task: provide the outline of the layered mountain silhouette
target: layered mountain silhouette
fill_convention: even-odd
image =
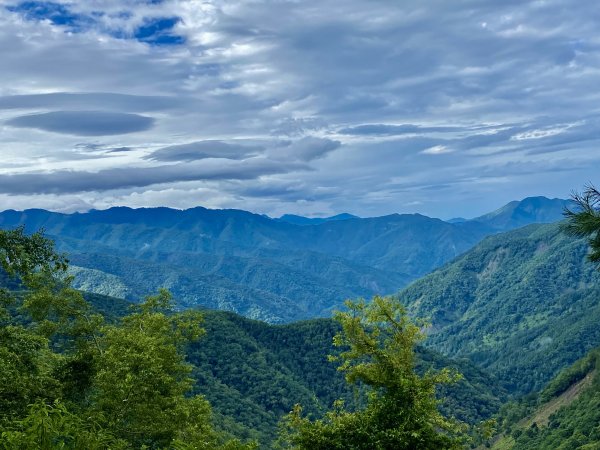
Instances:
[[[320,219],[286,216],[276,219],[240,210],[212,210],[200,207],[184,210],[165,208],[134,208],[118,207],[81,213],[63,214],[37,209],[0,212],[0,227],[7,228],[25,225],[28,231],[44,230],[70,258],[76,286],[93,292],[136,300],[163,286],[171,290],[180,307],[199,306],[234,311],[249,317],[276,323],[330,315],[332,310],[340,307],[345,299],[392,293],[465,252],[487,236],[524,223],[559,219],[565,200],[534,198],[510,204],[495,212],[473,220],[451,223],[417,214],[396,214],[372,218],[359,218],[346,214]]]

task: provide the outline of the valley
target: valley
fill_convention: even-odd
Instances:
[[[212,210],[197,208],[180,211],[166,208],[133,209],[119,208],[67,215],[42,210],[8,211],[0,213],[0,228],[13,228],[23,224],[30,233],[41,229],[56,242],[57,249],[68,254],[76,287],[93,292],[136,300],[154,292],[161,286],[171,290],[178,305],[183,308],[197,306],[234,311],[248,317],[274,323],[282,323],[317,317],[327,317],[347,299],[391,294],[470,249],[485,237],[523,224],[559,220],[567,201],[538,197],[512,203],[486,216],[458,223],[450,223],[420,215],[394,215],[363,219],[347,215],[316,223],[310,221],[301,225],[237,210]]]
[[[416,369],[421,375],[446,368],[461,374],[460,382],[437,389],[442,414],[473,426],[495,419],[499,434],[487,441],[494,449],[546,448],[557,439],[551,429],[575,427],[572,416],[596,398],[596,349],[600,342],[600,273],[587,260],[588,242],[565,235],[560,222],[551,223],[564,208],[566,201],[526,199],[474,220],[451,223],[416,215],[363,219],[345,216],[316,223],[295,218],[274,220],[239,211],[114,209],[83,214],[65,215],[38,210],[0,212],[0,226],[8,229],[25,224],[29,231],[42,229],[56,241],[57,248],[68,255],[75,288],[82,290],[87,301],[109,322],[118,323],[131,309],[132,302],[166,286],[173,294],[177,311],[201,310],[205,337],[185,347],[186,360],[191,364],[192,392],[211,402],[213,422],[219,432],[268,448],[274,445],[282,419],[299,403],[310,417],[321,417],[340,398],[350,411],[363,409],[368,399],[362,386],[349,386],[327,356],[341,354],[332,344],[341,327],[329,317],[346,299],[392,293],[414,319],[427,319],[426,340],[416,348]],[[2,285],[18,289],[9,279]]]

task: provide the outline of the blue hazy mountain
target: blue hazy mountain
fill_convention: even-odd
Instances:
[[[354,219],[358,219],[359,217],[346,213],[342,213],[340,214],[323,218],[310,218],[302,216],[291,214],[286,214],[281,216],[278,220],[298,225],[312,225],[319,224],[324,222]]]
[[[37,209],[0,212],[0,227],[7,229],[24,224],[29,232],[42,229],[57,242],[58,249],[69,254],[77,287],[94,292],[135,300],[162,287],[170,289],[181,307],[200,305],[211,308],[231,310],[247,316],[275,323],[328,315],[346,299],[391,293],[448,262],[474,246],[483,238],[498,231],[497,220],[480,220],[450,223],[417,214],[396,214],[372,218],[359,218],[344,214],[312,223],[299,224],[239,210],[213,210],[200,207],[183,210],[164,208],[139,208],[116,207],[105,210],[93,210],[86,213],[63,214]],[[528,216],[532,220],[555,216],[538,211]],[[543,209],[547,203],[539,201],[539,207]]]
[[[495,229],[506,231],[534,223],[552,223],[563,219],[563,213],[566,208],[573,206],[573,202],[569,200],[555,198],[551,199],[541,196],[536,197],[529,197],[519,201],[513,201],[494,211],[471,220],[483,223]]]

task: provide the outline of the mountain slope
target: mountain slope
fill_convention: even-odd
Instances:
[[[600,344],[600,273],[586,260],[587,246],[586,241],[574,239],[563,234],[558,224],[533,225],[506,233],[489,237],[453,262],[414,283],[398,294],[414,316],[431,318],[432,323],[428,345],[452,357],[465,357],[496,374],[514,393],[526,393],[540,388],[562,368],[570,364],[594,346]]]
[[[496,439],[492,448],[498,450],[523,450],[536,449],[543,450],[566,449],[586,449],[590,450],[600,448],[600,348],[596,348],[572,366],[564,370],[537,396],[529,400],[507,405],[503,410],[500,416],[503,433]]]
[[[513,201],[495,211],[471,220],[483,223],[497,230],[506,231],[535,223],[550,223],[562,220],[564,209],[573,205],[573,201],[555,198],[551,199],[540,196],[538,197],[529,197],[519,201]]]
[[[76,269],[76,286],[100,293],[125,296],[130,300],[151,293],[157,285],[173,289],[178,304],[182,307],[198,305],[233,310],[253,318],[281,322],[328,315],[346,299],[393,293],[413,279],[448,261],[472,246],[490,231],[486,226],[479,224],[452,224],[418,215],[396,215],[367,219],[349,218],[312,225],[300,226],[237,210],[211,210],[197,208],[181,211],[164,208],[139,209],[113,208],[109,210],[67,215],[38,210],[0,212],[0,227],[9,228],[25,224],[29,232],[43,228],[57,243],[58,250],[68,253]]]
[[[346,384],[342,373],[337,370],[336,365],[328,361],[327,355],[340,351],[332,346],[333,337],[339,330],[339,325],[331,319],[317,319],[284,325],[273,325],[245,318],[230,312],[203,310],[206,336],[186,348],[187,359],[193,366],[194,392],[203,394],[210,401],[219,427],[240,437],[258,439],[265,449],[276,436],[278,421],[297,403],[303,404],[306,412],[320,417],[338,399],[342,398],[350,408],[361,403],[362,397]],[[445,387],[440,391],[441,409],[446,414],[471,423],[476,423],[495,414],[506,397],[506,392],[498,388],[496,379],[466,360],[452,360],[428,349],[417,348],[417,370],[423,372],[431,368],[452,367],[465,376],[459,383]],[[85,298],[111,321],[127,313],[129,302],[95,294],[85,293]]]
[[[339,329],[337,323],[329,319],[318,319],[283,325],[270,325],[225,312],[205,311],[207,335],[188,350],[188,359],[196,367],[193,374],[197,381],[196,391],[205,395],[225,424],[236,422],[247,428],[236,430],[244,436],[252,436],[251,430],[258,430],[263,441],[275,436],[278,420],[290,411],[295,403],[302,403],[307,413],[319,416],[331,407],[334,400],[343,398],[348,406],[356,405],[357,399],[354,392],[345,382],[342,375],[326,356],[337,351],[332,345],[332,339]],[[497,389],[497,380],[469,362],[452,360],[430,350],[419,349],[419,370],[424,371],[430,368],[453,367],[464,375],[464,380],[442,391],[444,412],[474,424],[489,417],[497,411],[506,394],[502,389]]]

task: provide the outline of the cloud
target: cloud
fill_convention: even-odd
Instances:
[[[594,2],[583,2],[575,8],[566,0],[539,2],[456,1],[308,0],[300,2],[167,0],[163,1],[79,0],[28,1],[6,0],[0,8],[0,152],[0,174],[13,184],[10,192],[26,189],[24,180],[36,187],[28,197],[38,206],[58,204],[45,193],[64,182],[72,194],[64,196],[78,205],[143,204],[188,205],[194,200],[215,206],[240,207],[270,214],[350,211],[361,216],[414,211],[432,215],[477,215],[505,201],[530,195],[567,196],[579,180],[594,180],[600,162],[597,76],[600,65],[600,43]],[[265,172],[255,178],[240,179],[239,169],[258,157]],[[130,188],[104,180],[110,176],[136,180]],[[94,136],[92,148],[77,147],[83,136]],[[220,167],[223,177],[206,178]],[[186,165],[198,172],[196,178],[185,170]],[[431,195],[436,188],[444,195]]]
[[[296,140],[276,140],[272,139],[254,140],[243,140],[226,142],[217,140],[207,140],[165,147],[154,151],[143,158],[150,160],[167,162],[190,161],[197,161],[211,158],[235,160],[242,160],[251,156],[264,155],[271,160],[278,161],[297,161],[307,163],[324,157],[341,146],[341,142],[325,138],[309,137],[304,137]]]
[[[182,161],[192,161],[210,158],[239,159],[243,159],[251,155],[255,155],[261,152],[265,148],[255,145],[248,145],[231,143],[215,140],[206,140],[185,144],[170,146],[159,149],[149,154],[144,158],[150,160],[167,162]]]
[[[92,107],[98,110],[137,112],[160,111],[174,108],[183,104],[182,100],[175,97],[163,96],[146,96],[109,93],[80,93],[56,92],[54,93],[22,95],[0,96],[0,109],[67,109],[84,110]]]
[[[126,134],[144,131],[150,129],[154,123],[154,118],[134,114],[98,111],[56,111],[53,112],[20,116],[9,120],[5,123],[13,127],[37,129],[50,132],[82,136],[102,136]]]
[[[435,145],[437,146],[433,146],[421,151],[422,154],[432,155],[436,155],[448,153],[451,153],[453,150],[443,145]]]
[[[296,141],[287,143],[287,145],[277,146],[268,152],[273,158],[287,160],[297,160],[307,162],[322,158],[342,146],[340,141],[323,138],[309,137],[305,137]]]
[[[396,125],[382,124],[365,124],[341,129],[338,133],[350,135],[372,135],[391,136],[409,134],[440,132],[463,131],[464,127],[442,127],[422,126],[411,124]]]
[[[117,148],[112,148],[105,151],[108,153],[121,153],[128,152],[134,150],[130,147],[115,147]]]
[[[143,187],[166,183],[206,180],[251,180],[263,175],[281,173],[299,170],[309,170],[306,165],[295,163],[282,164],[262,158],[251,158],[241,161],[234,161],[214,163],[206,162],[199,164],[186,163],[148,167],[126,167],[107,169],[96,172],[65,170],[41,173],[0,174],[0,193],[16,195],[33,194],[55,194],[113,190],[138,187]]]

